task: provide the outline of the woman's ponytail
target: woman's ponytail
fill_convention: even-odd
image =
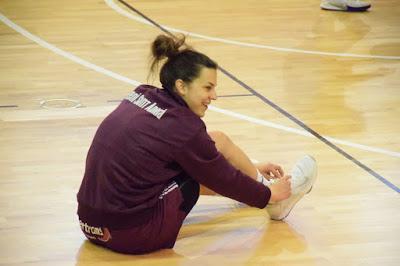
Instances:
[[[152,74],[157,69],[159,69],[157,67],[163,59],[173,57],[179,54],[180,49],[183,45],[185,42],[185,36],[182,35],[180,38],[175,39],[169,36],[165,35],[158,35],[156,39],[153,42],[151,46],[151,51],[152,57],[150,70]]]

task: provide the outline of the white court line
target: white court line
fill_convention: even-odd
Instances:
[[[34,35],[10,20],[0,12],[0,20],[14,30],[43,47],[52,51],[55,53],[95,71],[121,81],[137,86],[141,84],[139,81],[133,80],[91,63],[80,58],[72,54],[62,50],[55,46]],[[218,108],[214,106],[209,106],[210,110],[253,123],[261,125],[304,136],[311,137],[311,134],[306,131],[288,127],[248,116],[231,111]],[[362,150],[378,153],[400,158],[400,153],[388,150],[368,146],[324,136],[324,137],[332,142],[356,148]],[[76,111],[79,112],[79,107]]]
[[[288,48],[277,47],[265,45],[250,43],[243,42],[214,37],[204,35],[173,28],[171,27],[162,25],[162,27],[172,32],[176,32],[195,37],[218,42],[236,45],[241,46],[257,48],[273,50],[283,52],[292,52],[297,53],[317,55],[332,56],[347,57],[379,59],[394,60],[400,60],[400,56],[393,56],[371,55],[360,54],[346,53],[341,53],[327,52],[307,50]],[[137,21],[141,23],[149,25],[154,27],[154,25],[143,18],[136,16],[125,10],[119,6],[112,0],[104,0],[106,4],[120,14],[129,18]]]
[[[228,116],[234,117],[238,119],[247,121],[256,124],[265,126],[300,135],[308,137],[314,137],[312,134],[304,130],[289,127],[278,124],[264,120],[259,119],[241,114],[230,111],[213,106],[209,106],[209,110],[224,114]],[[395,157],[400,157],[400,153],[379,148],[364,145],[355,143],[326,136],[322,136],[326,139],[333,143],[341,144],[347,146],[367,151],[389,155]]]
[[[123,76],[101,67],[84,60],[70,53],[66,52],[51,44],[34,35],[10,20],[0,12],[0,17],[1,21],[22,35],[31,40],[35,42],[41,46],[52,51],[57,54],[86,67],[113,78],[136,86],[140,85],[142,83],[135,81]]]

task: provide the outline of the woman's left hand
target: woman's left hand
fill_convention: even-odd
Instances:
[[[275,164],[269,163],[261,163],[256,165],[257,168],[263,176],[268,179],[273,178],[280,178],[284,176],[285,175],[283,170],[281,166]]]

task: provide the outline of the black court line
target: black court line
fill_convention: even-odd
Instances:
[[[298,119],[265,97],[252,88],[232,74],[220,66],[218,66],[218,69],[227,76],[244,88],[252,94],[279,112],[310,133],[318,139],[361,168],[376,178],[390,188],[396,192],[400,194],[400,189],[394,184],[364,164],[359,161],[348,153],[325,138]],[[138,10],[122,0],[117,0],[124,5],[129,9],[142,17],[151,23],[165,33],[171,37],[176,39],[176,36],[155,21],[148,17]]]
[[[0,108],[16,108],[19,106],[17,105],[0,105]]]
[[[223,98],[236,97],[240,97],[255,96],[252,94],[234,94],[230,95],[218,95],[218,98]],[[107,100],[107,102],[120,102],[123,100]]]
[[[240,97],[255,96],[252,94],[233,94],[229,95],[217,95],[218,98],[225,98],[236,97]]]

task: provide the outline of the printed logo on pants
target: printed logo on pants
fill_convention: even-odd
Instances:
[[[89,225],[80,220],[79,219],[81,229],[87,237],[91,239],[95,239],[105,242],[109,241],[111,239],[111,235],[109,229],[105,227],[97,227]]]

